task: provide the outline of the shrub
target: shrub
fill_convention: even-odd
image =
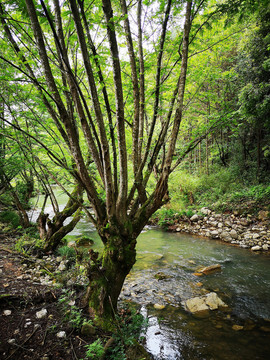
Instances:
[[[7,210],[0,213],[0,220],[5,223],[13,225],[12,226],[12,227],[17,228],[19,225],[20,227],[20,217],[16,211],[8,210]]]
[[[57,254],[63,257],[64,257],[69,260],[74,261],[76,260],[76,252],[74,248],[65,245],[57,249]]]

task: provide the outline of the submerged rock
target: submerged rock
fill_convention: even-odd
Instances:
[[[219,264],[216,264],[206,267],[203,268],[198,271],[198,272],[203,274],[206,275],[211,274],[216,272],[221,271],[221,265]]]
[[[154,275],[154,277],[158,280],[164,280],[168,279],[172,277],[171,275],[168,275],[162,272],[159,272]]]

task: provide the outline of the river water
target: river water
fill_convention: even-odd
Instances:
[[[137,303],[141,312],[148,320],[148,326],[146,332],[145,348],[153,355],[155,360],[176,360],[180,359],[189,360],[236,360],[270,359],[270,259],[268,255],[254,253],[248,250],[236,247],[217,241],[176,233],[169,233],[153,228],[146,228],[139,237],[137,243],[137,261],[131,273],[125,282],[121,296],[121,301],[129,301]],[[215,310],[205,317],[199,317],[185,311],[181,301],[204,294],[214,291],[229,306],[226,311]],[[75,229],[67,237],[71,242],[79,235],[86,235],[95,240],[94,249],[101,250],[102,244],[95,230],[86,219],[82,219]],[[223,271],[210,275],[197,277],[194,273],[199,268],[219,263]],[[162,309],[155,309],[155,304],[161,305]],[[162,275],[162,279],[157,280],[157,274]]]
[[[153,355],[155,360],[174,360],[183,359],[187,360],[204,359],[210,360],[257,359],[268,359],[270,354],[270,256],[255,253],[217,241],[176,233],[169,233],[153,228],[146,228],[144,232],[139,236],[137,244],[137,261],[131,273],[125,282],[121,296],[121,300],[130,301],[139,304],[142,314],[148,318],[148,327],[146,333],[146,347]],[[226,311],[213,311],[206,317],[201,318],[186,312],[182,305],[182,301],[201,295],[214,290],[229,307]],[[102,245],[95,231],[87,221],[81,221],[77,228],[67,237],[71,240],[82,234],[89,236],[95,240],[95,249],[101,250]],[[215,274],[199,277],[194,274],[199,268],[219,263],[223,270]],[[165,305],[164,309],[156,310],[154,304]],[[162,274],[164,279],[158,280],[155,275]],[[234,330],[235,325],[239,325],[241,330]]]

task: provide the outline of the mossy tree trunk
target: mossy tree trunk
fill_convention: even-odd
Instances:
[[[114,321],[114,317],[117,311],[117,302],[124,282],[126,277],[129,273],[136,261],[136,237],[128,231],[120,231],[115,225],[101,230],[99,234],[104,244],[104,248],[101,256],[92,250],[89,251],[90,259],[88,270],[89,283],[84,300],[84,306],[88,307],[90,316],[100,326],[106,329],[113,327]]]

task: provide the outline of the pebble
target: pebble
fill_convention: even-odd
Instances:
[[[11,315],[12,311],[10,310],[4,310],[3,314],[6,316],[7,316]]]
[[[243,330],[244,327],[240,325],[236,325],[236,324],[232,326],[232,328],[234,331],[238,331]]]
[[[154,303],[154,308],[158,310],[161,310],[165,308],[165,305],[160,304],[156,303],[155,305]]]
[[[66,332],[64,331],[60,331],[55,335],[59,338],[65,338],[66,336]]]
[[[47,313],[47,309],[43,309],[37,312],[36,313],[36,317],[37,319],[41,319],[45,317],[46,317]]]
[[[10,338],[7,342],[12,345],[16,343],[16,341],[13,337],[11,340]]]

